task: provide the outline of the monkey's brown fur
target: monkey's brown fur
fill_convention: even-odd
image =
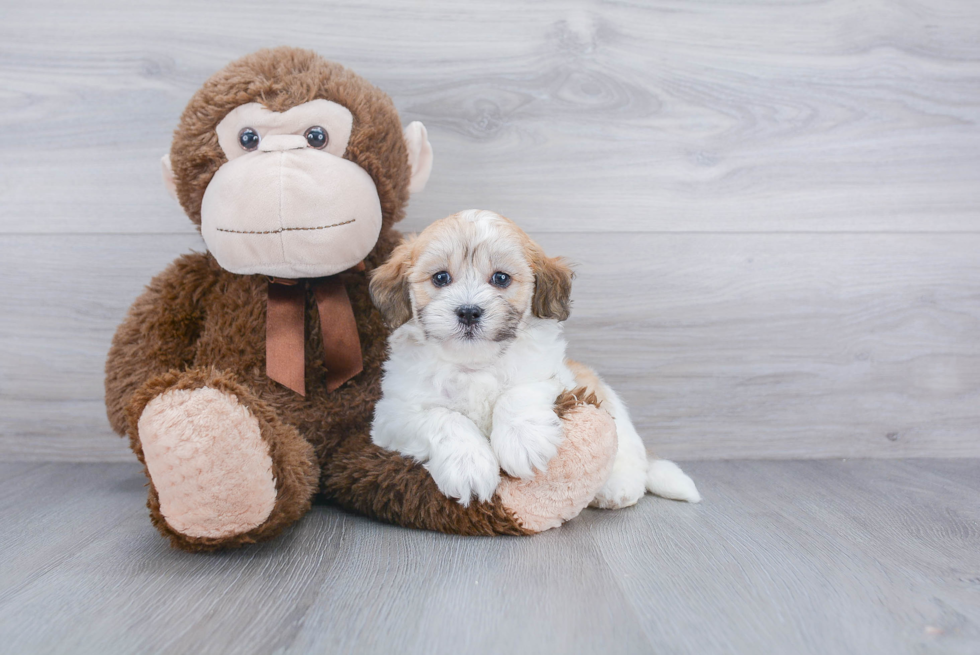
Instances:
[[[410,173],[400,120],[389,98],[358,76],[307,51],[283,48],[257,52],[233,63],[206,82],[188,104],[174,136],[171,155],[178,197],[189,218],[199,226],[202,196],[213,175],[225,161],[214,128],[231,109],[254,100],[277,112],[321,97],[348,106],[355,120],[346,156],[370,174],[378,190],[384,221],[378,242],[366,260],[366,271],[342,274],[353,308],[363,352],[364,370],[334,393],[327,392],[317,308],[308,290],[306,308],[306,397],[272,382],[265,374],[266,277],[228,273],[206,252],[183,255],[155,278],[134,304],[115,335],[106,365],[106,402],[110,424],[118,432],[129,436],[133,450],[146,467],[136,425],[146,403],[165,391],[210,386],[235,396],[258,420],[262,439],[269,444],[278,494],[275,508],[266,522],[247,533],[224,539],[189,537],[174,531],[165,521],[151,480],[148,505],[154,525],[177,547],[187,550],[213,550],[271,538],[306,512],[317,490],[328,500],[357,512],[405,526],[461,534],[527,534],[498,499],[465,507],[441,494],[422,466],[371,444],[369,433],[373,407],[380,394],[380,378],[388,331],[368,295],[368,273],[386,260],[400,236],[391,227],[404,216]],[[582,401],[565,399],[560,404],[562,412]]]

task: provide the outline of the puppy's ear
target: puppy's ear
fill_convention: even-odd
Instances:
[[[410,264],[412,245],[410,240],[406,240],[394,249],[387,262],[370,273],[369,291],[373,302],[382,314],[386,322],[391,329],[399,327],[411,318],[411,304],[409,292],[408,271]]]
[[[541,248],[535,244],[529,248],[529,258],[535,278],[535,288],[532,300],[532,312],[536,317],[546,319],[566,320],[570,314],[571,304],[570,298],[572,282],[574,274],[569,265],[561,257],[551,258],[547,257]]]

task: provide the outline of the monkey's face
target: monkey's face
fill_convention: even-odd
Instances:
[[[402,218],[410,194],[423,189],[431,169],[432,153],[424,126],[416,121],[403,128],[391,98],[356,74],[309,51],[284,47],[246,55],[213,75],[188,103],[163,166],[164,182],[194,223],[200,224],[203,237],[219,265],[232,272],[290,278],[327,276],[346,270],[372,255],[381,234]]]
[[[240,274],[261,274],[286,278],[317,277],[335,274],[360,263],[375,245],[383,221],[379,197],[373,180],[361,167],[343,158],[351,133],[353,118],[347,107],[320,98],[278,114],[255,102],[242,105],[233,110],[217,125],[218,142],[227,159],[208,184],[201,206],[202,234],[209,249],[223,269]]]

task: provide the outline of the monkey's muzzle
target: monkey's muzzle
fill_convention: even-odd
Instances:
[[[308,147],[304,137],[296,135],[273,135],[264,140],[257,151],[237,157],[221,166],[208,185],[203,198],[201,231],[209,250],[223,268],[236,274],[260,274],[284,278],[320,277],[336,274],[360,263],[373,248],[380,233],[382,214],[378,193],[372,178],[359,166],[343,158]]]

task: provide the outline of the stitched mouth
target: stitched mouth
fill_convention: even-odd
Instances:
[[[217,231],[229,233],[263,235],[272,234],[277,234],[290,231],[311,231],[327,229],[353,223],[357,219],[353,219],[343,222],[327,225],[312,227],[282,227],[274,230],[262,231],[254,231],[236,230],[221,228],[216,228]]]

